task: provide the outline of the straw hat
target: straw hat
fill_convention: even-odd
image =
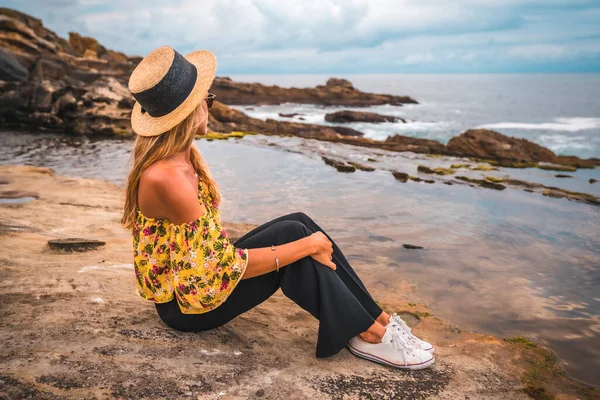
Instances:
[[[135,133],[142,136],[155,136],[165,132],[185,119],[201,102],[207,95],[216,73],[216,56],[208,50],[201,50],[190,53],[184,57],[170,46],[162,46],[149,53],[135,68],[130,77],[128,87],[136,101],[133,107],[131,118],[132,127]]]

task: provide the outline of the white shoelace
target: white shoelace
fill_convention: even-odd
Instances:
[[[417,337],[413,335],[411,329],[400,316],[395,313],[390,316],[390,326],[397,328],[399,332],[403,335],[410,344],[420,349],[421,349],[421,341]]]
[[[417,356],[414,352],[415,348],[408,343],[402,336],[399,332],[395,330],[391,330],[391,341],[397,349],[401,351],[403,356],[404,364],[405,368],[408,364],[407,359],[407,354],[411,353],[413,356]]]

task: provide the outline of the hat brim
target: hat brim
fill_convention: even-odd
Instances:
[[[194,64],[198,72],[196,82],[192,90],[186,99],[175,109],[171,112],[161,117],[152,117],[146,112],[142,113],[140,103],[136,101],[133,107],[131,118],[131,124],[134,132],[141,136],[157,136],[167,131],[175,126],[185,119],[201,102],[206,96],[216,74],[216,57],[211,51],[205,50],[198,50],[186,55],[185,58],[193,64]],[[204,115],[202,121],[209,116]]]

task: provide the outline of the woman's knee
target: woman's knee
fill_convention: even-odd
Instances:
[[[295,220],[302,222],[307,221],[312,221],[312,219],[305,213],[301,211],[297,211],[299,212],[296,212],[288,214],[289,218]]]
[[[313,233],[311,229],[307,227],[304,223],[298,220],[285,220],[277,223],[278,227],[278,239],[285,241],[297,240],[310,235]]]

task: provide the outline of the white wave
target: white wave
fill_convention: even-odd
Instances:
[[[588,137],[582,136],[551,135],[540,135],[537,142],[546,147],[559,154],[567,152],[575,152],[583,150],[589,150],[595,147],[590,141]]]
[[[577,132],[583,130],[597,129],[600,128],[600,118],[581,118],[578,117],[574,118],[555,118],[554,122],[538,123],[528,123],[506,122],[488,124],[480,125],[479,128],[492,129],[513,129],[536,130],[549,130],[556,131]]]

